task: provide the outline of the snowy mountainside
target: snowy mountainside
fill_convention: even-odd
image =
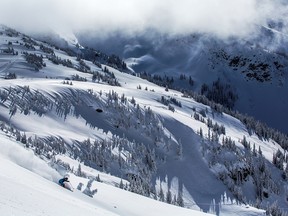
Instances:
[[[166,37],[162,35],[157,35],[151,38],[145,35],[129,38],[124,37],[116,40],[113,36],[104,40],[99,40],[99,44],[95,39],[90,43],[89,39],[79,36],[79,41],[105,51],[111,52],[115,52],[124,58],[128,66],[138,73],[146,73],[162,77],[162,79],[173,77],[173,82],[164,83],[174,88],[190,90],[200,92],[203,84],[210,86],[219,79],[223,85],[230,85],[232,93],[238,97],[233,104],[232,108],[248,114],[283,132],[287,133],[286,122],[283,120],[288,118],[286,110],[288,104],[286,93],[288,89],[287,84],[287,73],[288,63],[286,46],[288,37],[278,28],[274,26],[266,27],[261,26],[259,29],[259,36],[244,39],[234,38],[223,40],[208,35],[196,34],[188,36],[170,37]],[[273,117],[271,115],[271,110],[274,110]]]
[[[247,205],[281,211],[287,207],[286,198],[287,177],[285,151],[279,144],[286,148],[285,141],[278,143],[272,139],[260,138],[243,124],[240,120],[200,103],[178,91],[170,90],[105,65],[100,65],[77,57],[69,56],[66,52],[46,43],[38,41],[15,31],[2,27],[0,35],[0,77],[0,112],[1,130],[11,134],[12,139],[25,146],[58,170],[62,175],[64,171],[73,173],[80,177],[95,177],[96,173],[79,168],[84,165],[96,170],[101,177],[108,173],[115,176],[114,183],[118,187],[122,178],[127,184],[126,190],[172,204],[219,215],[231,215],[245,212],[246,215],[256,215],[260,212]],[[76,168],[75,163],[83,164]],[[124,215],[136,215],[132,213]]]
[[[183,215],[209,215],[205,213],[191,210],[170,205],[128,192],[107,184],[99,182],[94,182],[92,187],[99,189],[96,197],[92,198],[87,196],[77,189],[72,193],[65,189],[58,186],[55,182],[61,177],[58,172],[50,167],[45,162],[34,155],[31,150],[27,150],[20,144],[11,139],[11,134],[0,133],[1,146],[0,155],[1,167],[0,181],[2,186],[0,190],[0,213],[3,215],[19,215],[28,216],[41,214],[46,216],[51,215],[57,216],[60,215],[104,215],[114,216],[119,215],[167,215],[172,214]],[[71,175],[70,180],[74,186],[81,182],[86,185],[88,179],[86,179]],[[111,176],[101,173],[101,177],[111,183],[116,180]],[[133,206],[128,204],[133,202]],[[152,207],[147,210],[147,206]]]

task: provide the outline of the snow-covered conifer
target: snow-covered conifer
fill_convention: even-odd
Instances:
[[[100,175],[98,174],[96,178],[97,183],[98,182],[101,182]]]
[[[119,186],[119,188],[124,189],[124,186],[122,178],[121,178]]]
[[[76,189],[81,191],[83,186],[85,185],[81,182],[80,182],[77,187],[78,188]]]
[[[168,189],[166,196],[166,202],[169,204],[173,203],[172,202],[172,195],[170,189]]]
[[[164,194],[162,187],[161,185],[160,187],[159,196],[159,200],[163,202],[164,202],[165,199]]]
[[[184,207],[184,203],[182,191],[179,189],[178,192],[177,201],[177,205],[183,207]]]
[[[82,177],[83,176],[82,167],[81,169],[81,165],[79,162],[78,167],[76,173],[77,176]]]
[[[177,150],[177,154],[180,159],[182,158],[183,152],[183,146],[181,142],[181,140],[179,140],[178,144],[177,148],[178,146]]]

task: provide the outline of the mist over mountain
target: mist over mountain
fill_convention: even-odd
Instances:
[[[212,0],[180,0],[176,2],[172,0],[139,0],[136,2],[132,0],[119,1],[115,0],[109,0],[104,2],[99,0],[84,0],[80,2],[76,1],[60,0],[45,0],[40,2],[36,0],[28,0],[24,2],[20,0],[1,0],[1,7],[4,12],[0,16],[2,23],[25,32],[48,32],[52,30],[67,30],[75,32],[85,32],[86,36],[91,35],[104,38],[108,37],[112,34],[119,33],[126,36],[133,36],[154,30],[162,34],[171,36],[180,35],[188,35],[194,33],[206,33],[220,38],[239,37],[241,38],[256,35],[255,26],[265,25],[271,20],[283,22],[286,29],[287,23],[285,17],[287,14],[287,5],[286,1],[280,0],[239,0],[235,1],[223,0],[219,0],[216,2]]]

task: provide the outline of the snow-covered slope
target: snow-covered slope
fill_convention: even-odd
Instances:
[[[93,187],[98,189],[97,195],[93,198],[87,196],[80,191],[76,190],[72,192],[61,187],[56,182],[61,176],[45,162],[34,155],[32,151],[24,148],[21,144],[14,141],[1,131],[0,136],[1,143],[0,158],[1,167],[0,180],[1,187],[0,190],[0,211],[1,215],[17,215],[26,216],[41,215],[46,216],[75,215],[95,215],[108,216],[125,215],[130,216],[153,215],[157,216],[162,215],[187,215],[203,216],[207,214],[167,204],[135,194],[120,189],[100,182],[94,184]],[[87,180],[71,176],[70,180],[74,185]],[[106,178],[111,181],[113,178]]]
[[[174,81],[173,86],[180,89],[189,89],[200,92],[202,84],[207,84],[209,87],[214,82],[220,79],[223,84],[228,84],[232,86],[232,90],[238,97],[236,102],[234,108],[242,113],[246,113],[266,123],[270,126],[287,133],[286,120],[288,116],[286,111],[288,103],[286,93],[288,91],[287,80],[288,59],[287,58],[287,42],[288,38],[286,34],[281,33],[281,29],[263,27],[259,27],[259,33],[254,37],[243,39],[228,39],[224,41],[208,35],[196,34],[190,36],[170,37],[166,37],[162,35],[158,35],[151,37],[145,35],[132,38],[108,38],[104,41],[91,39],[91,44],[86,37],[79,41],[109,52],[114,52],[126,59],[126,63],[137,73],[145,72],[156,75],[173,77]],[[190,76],[194,80],[193,85],[188,85],[188,82],[179,81],[180,75]],[[273,110],[273,117],[270,115]]]
[[[282,169],[287,166],[283,159],[283,148],[273,139],[261,139],[244,125],[240,120],[195,101],[193,98],[185,96],[180,92],[163,88],[138,77],[123,73],[111,67],[94,63],[74,57],[48,44],[34,40],[15,31],[2,27],[0,38],[0,87],[0,113],[1,129],[11,136],[11,141],[2,135],[1,148],[3,163],[8,167],[0,180],[4,185],[11,186],[10,182],[17,185],[12,194],[21,191],[20,196],[31,193],[33,198],[25,200],[28,206],[35,201],[34,197],[38,196],[59,207],[64,196],[67,209],[74,203],[83,203],[85,215],[97,213],[105,215],[147,215],[146,206],[150,206],[148,215],[170,215],[201,214],[177,208],[112,187],[112,185],[119,187],[122,178],[127,184],[126,189],[159,200],[191,209],[219,215],[258,215],[264,212],[248,206],[250,204],[264,208],[277,200],[280,208],[286,208],[286,183]],[[94,183],[99,190],[92,200],[79,192],[72,193],[56,186],[55,181],[66,172],[71,172],[74,188],[80,181],[87,182],[83,177],[95,179],[99,173],[103,183]],[[20,144],[30,149],[30,156],[37,161],[13,160]],[[49,215],[59,213],[58,208],[56,213],[37,202],[37,209]],[[5,214],[13,204],[13,197],[9,197],[5,203]],[[15,208],[31,213],[31,209],[22,208],[22,199],[15,204]],[[57,170],[57,172],[32,155],[32,151]],[[26,183],[18,183],[14,179],[18,177],[22,175]],[[71,212],[79,213],[81,209],[70,207]],[[31,181],[35,182],[36,189],[30,187]],[[12,142],[16,149],[11,151]],[[272,160],[279,168],[272,165]],[[28,168],[29,172],[20,167]],[[37,168],[39,162],[41,168]],[[57,196],[53,192],[55,188]]]

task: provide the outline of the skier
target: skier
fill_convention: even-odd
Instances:
[[[61,186],[65,187],[65,182],[69,182],[68,177],[69,176],[64,176],[64,178],[62,178],[58,181]]]
[[[69,178],[69,175],[66,175],[57,182],[63,187],[72,191],[73,191],[73,188],[68,178]]]

